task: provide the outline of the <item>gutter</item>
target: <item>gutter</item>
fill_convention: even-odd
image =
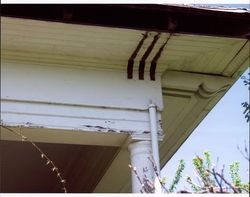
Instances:
[[[1,16],[39,20],[54,22],[70,23],[74,24],[100,26],[131,29],[149,31],[179,33],[197,35],[219,36],[237,38],[249,38],[249,27],[250,13],[247,11],[238,13],[234,11],[218,9],[207,9],[194,7],[150,4],[69,4],[17,4],[3,4],[1,7]],[[171,32],[171,24],[168,23],[169,19],[176,22],[176,27],[174,32]]]

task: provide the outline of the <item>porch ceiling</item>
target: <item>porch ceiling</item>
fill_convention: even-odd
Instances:
[[[5,141],[1,140],[0,143],[1,152],[0,156],[1,162],[1,177],[0,192],[7,193],[54,193],[63,192],[62,186],[59,182],[55,172],[52,172],[52,167],[47,166],[45,160],[41,159],[40,155],[34,147],[33,149],[31,144],[27,142],[13,141]],[[60,144],[36,143],[54,163],[59,169],[63,177],[67,181],[66,186],[69,193],[81,193],[92,192],[99,181],[105,173],[107,169],[112,162],[119,148],[117,147],[81,145]]]

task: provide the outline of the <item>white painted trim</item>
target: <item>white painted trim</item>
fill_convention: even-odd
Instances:
[[[128,135],[126,134],[109,133],[93,132],[88,132],[86,131],[84,132],[68,130],[56,129],[32,128],[18,127],[8,127],[13,130],[26,136],[31,140],[35,142],[49,143],[68,144],[85,145],[108,146],[115,146],[120,147],[124,142],[127,139]],[[18,136],[1,127],[0,138],[2,140],[17,141],[21,141],[22,139]]]

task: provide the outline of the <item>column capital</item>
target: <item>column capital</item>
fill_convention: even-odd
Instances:
[[[135,141],[151,141],[151,135],[152,134],[148,133],[139,134],[134,133],[130,135],[130,138],[132,142]],[[158,141],[163,141],[164,137],[164,136],[163,134],[158,132]]]

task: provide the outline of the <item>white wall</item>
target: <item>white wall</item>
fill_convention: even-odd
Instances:
[[[146,80],[127,80],[126,73],[117,71],[105,71],[67,67],[25,64],[16,63],[2,60],[1,80],[2,118],[3,124],[29,126],[31,125],[40,127],[83,130],[93,131],[116,132],[124,131],[141,133],[149,130],[149,124],[147,108],[151,101],[156,104],[161,111],[163,107],[162,100],[161,80],[154,81]]]

